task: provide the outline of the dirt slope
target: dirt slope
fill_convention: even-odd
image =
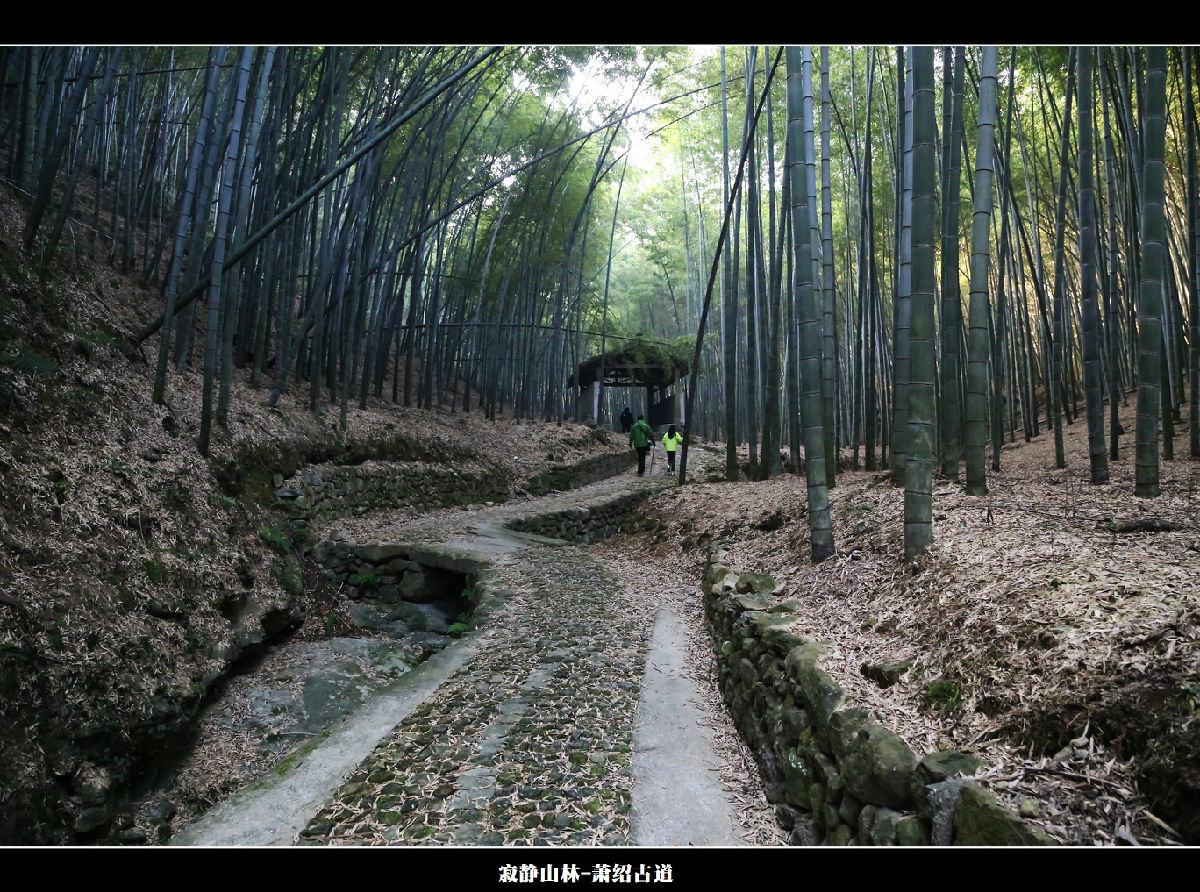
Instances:
[[[0,842],[109,841],[129,826],[124,801],[149,780],[154,754],[168,748],[211,687],[234,662],[286,630],[320,638],[343,629],[339,604],[301,557],[302,542],[273,507],[273,481],[310,461],[385,459],[400,446],[431,461],[465,454],[514,488],[566,455],[576,460],[626,447],[621,440],[576,424],[531,424],[374,403],[366,410],[350,409],[346,430],[338,429],[336,411],[314,417],[296,394],[285,393],[276,408],[238,372],[226,425],[215,428],[212,456],[205,460],[195,448],[200,416],[200,375],[193,369],[172,376],[165,406],[151,402],[155,338],[138,351],[125,347],[123,339],[155,314],[157,295],[101,265],[81,261],[37,275],[18,250],[21,210],[8,196],[0,198]]]

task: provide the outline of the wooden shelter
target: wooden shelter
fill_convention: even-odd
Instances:
[[[685,422],[685,384],[690,365],[665,347],[638,341],[616,350],[589,358],[580,364],[575,375],[569,376],[568,385],[579,388],[575,419],[599,423],[601,389],[605,387],[632,387],[645,388],[646,421],[655,429],[671,424],[682,426]]]

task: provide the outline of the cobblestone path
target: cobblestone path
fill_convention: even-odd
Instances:
[[[503,605],[487,619],[486,640],[471,659],[396,728],[354,772],[300,834],[301,843],[388,843],[402,841],[454,844],[629,844],[634,714],[654,611],[638,593],[621,591],[615,577],[579,547],[535,548],[496,570],[492,584],[505,589]]]
[[[422,543],[460,555],[476,568],[487,597],[468,636],[410,674],[420,682],[410,691],[391,691],[370,711],[300,758],[275,783],[221,805],[178,837],[182,845],[389,845],[637,845],[646,831],[633,829],[635,745],[679,761],[681,737],[705,737],[689,726],[708,723],[691,712],[669,716],[679,729],[650,744],[635,741],[639,694],[656,619],[664,608],[681,609],[686,590],[697,605],[691,580],[640,582],[641,573],[608,566],[585,547],[506,531],[507,524],[557,511],[584,512],[673,485],[666,477],[639,479],[628,473],[572,491],[482,508],[454,509],[413,517],[396,512],[334,522],[345,541]],[[694,774],[655,778],[661,787],[691,776],[659,831],[683,834],[678,844],[756,842],[739,826],[689,823],[689,808],[728,813],[710,753]]]

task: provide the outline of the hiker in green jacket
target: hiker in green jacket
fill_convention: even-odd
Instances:
[[[643,476],[645,472],[646,457],[653,441],[653,430],[644,420],[643,416],[639,415],[630,432],[629,437],[630,445],[636,449],[638,457],[638,477]]]

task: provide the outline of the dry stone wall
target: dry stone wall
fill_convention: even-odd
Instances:
[[[981,763],[968,753],[946,751],[918,758],[898,735],[872,719],[868,711],[850,704],[840,685],[820,666],[823,643],[793,631],[799,602],[773,599],[774,581],[767,575],[741,572],[729,567],[720,548],[710,551],[704,577],[705,612],[718,652],[720,688],[737,727],[758,761],[769,797],[793,844],[868,845],[1053,845],[1053,839],[1005,810],[985,788],[969,780]]]
[[[311,552],[313,559],[322,566],[325,578],[346,588],[351,598],[367,596],[387,601],[403,600],[413,603],[424,603],[445,594],[446,582],[438,570],[459,574],[471,582],[487,562],[470,559],[468,554],[439,546],[398,543],[376,543],[358,544],[326,538],[316,543]],[[558,509],[529,511],[509,518],[503,525],[510,530],[552,544],[567,542],[588,544],[599,541],[615,533],[623,521],[645,501],[652,490],[642,488],[607,493]]]
[[[557,490],[575,489],[618,474],[632,466],[636,459],[636,454],[632,449],[619,452],[596,455],[575,464],[553,465],[531,477],[524,489],[531,495],[541,495]]]
[[[600,541],[617,532],[622,522],[646,500],[651,490],[636,490],[607,495],[582,502],[567,508],[533,513],[508,521],[506,525],[509,529],[582,544],[589,544]]]
[[[357,465],[345,466],[328,463],[306,467],[285,481],[274,491],[280,507],[286,510],[293,523],[310,526],[315,519],[397,508],[410,508],[417,513],[457,505],[506,500],[509,493],[508,482],[496,472],[477,464],[467,463],[453,466],[423,462],[368,461]]]
[[[329,462],[307,466],[286,479],[277,478],[275,493],[278,506],[286,511],[292,521],[301,526],[308,526],[318,519],[397,508],[410,508],[417,513],[458,505],[505,501],[514,490],[539,495],[558,490],[569,490],[615,475],[631,466],[635,455],[631,450],[594,456],[575,464],[552,465],[520,484],[477,462],[461,461],[451,464],[421,461],[365,461],[350,466]]]

